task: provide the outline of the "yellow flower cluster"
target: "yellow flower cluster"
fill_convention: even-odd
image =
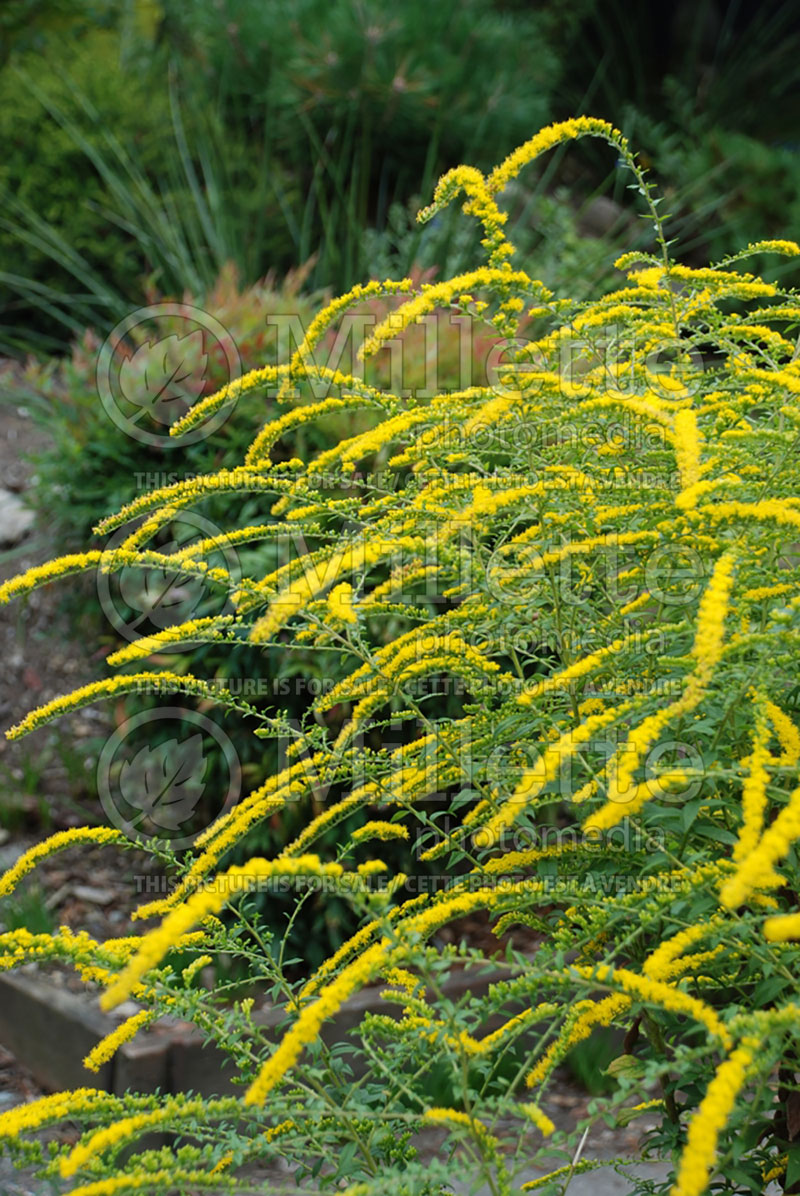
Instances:
[[[501,192],[509,182],[518,175],[521,169],[537,157],[560,144],[586,136],[598,136],[610,142],[622,151],[627,151],[627,143],[621,132],[604,120],[587,117],[578,117],[547,126],[507,157],[502,164],[495,168],[487,180],[489,193]]]
[[[752,1065],[759,1045],[758,1040],[745,1039],[718,1068],[698,1109],[689,1126],[686,1146],[682,1155],[675,1185],[671,1188],[670,1196],[702,1196],[707,1190],[717,1152],[719,1136],[726,1124]]]
[[[763,707],[756,718],[752,749],[747,761],[748,771],[743,784],[742,797],[742,825],[733,854],[733,861],[738,863],[751,854],[755,848],[762,832],[767,804],[767,787],[769,780],[767,765],[771,758],[768,748],[770,729],[765,709]]]
[[[615,1018],[630,1008],[631,998],[622,994],[615,994],[597,1001],[579,1002],[573,1006],[572,1015],[556,1041],[551,1044],[532,1070],[527,1074],[526,1083],[528,1087],[533,1087],[543,1082],[572,1047],[587,1039],[596,1026],[609,1026]]]
[[[409,838],[409,832],[407,827],[399,823],[392,823],[384,821],[369,821],[351,833],[351,842],[360,843],[371,839],[388,840]]]
[[[489,847],[496,842],[500,834],[510,826],[523,810],[558,774],[563,763],[571,758],[602,729],[619,720],[630,708],[630,703],[623,703],[595,715],[588,716],[580,725],[565,732],[541,754],[535,768],[526,770],[513,794],[473,837],[477,847]]]
[[[608,965],[600,965],[595,968],[584,966],[573,969],[585,979],[595,979],[600,983],[606,982],[610,985],[617,985],[631,996],[669,1011],[691,1017],[706,1027],[710,1035],[729,1049],[731,1043],[730,1033],[711,1006],[666,983],[647,976],[640,975],[624,968],[613,968]]]
[[[550,1136],[555,1130],[555,1126],[552,1120],[536,1105],[532,1103],[522,1103],[519,1107],[524,1114],[540,1131],[544,1137]]]
[[[741,857],[736,873],[723,882],[720,892],[720,900],[725,907],[733,909],[745,902],[758,889],[778,887],[782,881],[775,869],[775,864],[788,853],[792,845],[800,836],[800,786],[791,793],[788,802],[746,856]]]
[[[644,719],[629,735],[627,740],[611,759],[608,766],[610,780],[607,804],[589,817],[584,824],[587,830],[604,830],[613,827],[625,816],[638,812],[649,799],[663,793],[662,785],[654,781],[636,785],[631,782],[646,751],[674,718],[691,712],[700,704],[722,654],[725,620],[729,606],[736,553],[731,549],[719,558],[699,605],[696,630],[692,652],[696,665],[681,695],[677,700]],[[676,773],[672,779],[679,782],[683,777]]]
[[[66,555],[40,566],[36,566],[0,585],[0,603],[5,604],[13,599],[29,592],[41,585],[47,584],[54,579],[95,568],[100,564],[103,554],[99,550],[85,553]]]
[[[84,1087],[80,1087],[69,1091],[57,1092],[28,1103],[18,1105],[0,1115],[0,1140],[17,1138],[21,1134],[64,1119],[69,1116],[76,1117],[89,1115],[98,1107],[102,1107],[109,1102],[109,1094],[102,1090]]]
[[[232,867],[209,882],[205,889],[196,892],[165,917],[161,926],[144,936],[138,951],[120,975],[101,997],[100,1006],[106,1010],[113,1008],[127,998],[136,984],[157,965],[189,928],[209,915],[218,912],[231,898],[246,892],[261,879],[276,876],[316,875],[337,878],[344,874],[341,865],[334,863],[322,864],[317,856],[301,856],[296,859],[269,860],[254,858],[244,865]]]
[[[68,1178],[76,1174],[100,1154],[142,1134],[149,1130],[174,1124],[181,1119],[191,1120],[201,1114],[210,1120],[215,1117],[224,1117],[241,1112],[241,1106],[237,1097],[220,1097],[205,1101],[198,1097],[189,1097],[179,1094],[154,1103],[155,1107],[122,1118],[93,1132],[77,1144],[68,1155],[62,1156],[59,1167],[62,1178]]]
[[[424,285],[420,293],[388,317],[375,328],[371,336],[364,341],[359,354],[366,358],[375,354],[383,344],[397,336],[412,324],[421,320],[424,316],[438,307],[447,306],[466,288],[472,289],[489,288],[498,284],[504,287],[530,287],[531,281],[528,275],[521,271],[512,271],[509,267],[485,266],[440,283]],[[541,290],[541,283],[536,287]]]
[[[112,843],[122,846],[130,846],[130,840],[121,832],[113,828],[103,827],[78,827],[57,833],[26,851],[17,859],[16,863],[0,877],[0,896],[5,896],[13,892],[20,880],[33,869],[40,860],[81,843],[91,843],[97,845]]]
[[[128,1018],[99,1042],[83,1060],[84,1067],[92,1071],[98,1071],[103,1064],[112,1058],[121,1045],[129,1041],[135,1036],[139,1029],[152,1022],[158,1016],[155,1011],[143,1010]]]
[[[195,403],[189,411],[170,426],[170,435],[179,436],[193,429],[227,404],[234,402],[243,395],[274,382],[288,371],[288,365],[259,367],[225,385],[219,390]]]
[[[483,174],[477,168],[462,165],[447,172],[437,183],[432,204],[420,211],[417,218],[421,222],[425,222],[452,200],[459,192],[464,191],[468,197],[463,209],[465,213],[475,215],[482,223],[485,235],[483,243],[490,252],[490,262],[495,266],[513,253],[513,247],[506,240],[503,233],[503,227],[507,220],[507,214],[499,209]],[[455,290],[459,292],[471,289],[474,285],[465,278]]]
[[[143,1191],[149,1196],[159,1191],[166,1193],[174,1190],[176,1184],[193,1185],[202,1185],[207,1182],[208,1174],[205,1170],[188,1170],[176,1167],[165,1169],[128,1172],[94,1181],[69,1190],[64,1196],[116,1196],[120,1193]]]
[[[673,964],[686,949],[708,935],[717,923],[717,918],[690,927],[666,940],[649,956],[642,966],[643,973],[650,978],[657,980],[665,980],[670,978]]]
[[[384,405],[381,401],[380,391],[369,393],[354,393],[341,397],[329,397],[319,402],[307,404],[293,408],[277,419],[267,423],[250,446],[246,458],[246,463],[250,465],[258,465],[267,459],[270,451],[274,444],[292,430],[318,417],[341,412]]]
[[[377,542],[368,543],[362,542],[340,550],[328,551],[318,558],[298,577],[272,599],[266,614],[255,622],[250,633],[250,642],[259,643],[266,642],[293,617],[343,573],[351,573],[368,566],[381,558],[390,548],[389,544]],[[352,622],[355,616],[351,606],[348,622]]]
[[[97,681],[81,687],[66,695],[58,697],[31,712],[20,722],[5,732],[9,741],[19,738],[65,713],[74,711],[101,699],[142,690],[191,693],[219,701],[221,700],[221,691],[203,680],[187,674],[179,674],[167,671],[159,672],[152,671],[118,676]]]
[[[695,412],[689,408],[683,408],[674,416],[674,426],[675,448],[682,492],[676,500],[678,506],[682,506],[681,499],[683,493],[696,485],[700,478],[700,441]]]
[[[444,1107],[433,1107],[425,1110],[422,1116],[423,1121],[436,1125],[441,1125],[464,1129],[474,1137],[484,1159],[488,1161],[499,1162],[499,1144],[496,1138],[489,1132],[484,1124],[476,1118],[462,1111]]]
[[[233,622],[233,615],[218,615],[194,619],[141,638],[110,654],[107,658],[108,665],[116,666],[133,662],[158,653],[164,647],[183,643],[190,644],[196,641],[207,642],[224,638],[225,632]]]
[[[345,582],[333,587],[328,596],[328,608],[333,619],[342,623],[354,625],[359,621],[353,603],[353,590],[351,585]]]
[[[765,699],[765,710],[778,738],[781,748],[781,753],[776,762],[779,767],[792,767],[800,762],[800,732],[790,717],[779,707],[768,699]]]

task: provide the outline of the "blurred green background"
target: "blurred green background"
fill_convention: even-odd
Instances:
[[[444,218],[421,230],[412,219],[442,171],[464,160],[488,168],[547,121],[585,112],[612,120],[628,134],[666,193],[679,255],[707,261],[758,237],[790,235],[800,221],[800,31],[794,3],[683,0],[675,5],[502,0],[182,0],[5,0],[0,9],[0,352],[60,350],[89,324],[100,334],[151,292],[205,298],[227,263],[235,263],[241,287],[306,263],[306,288],[342,290],[368,277],[437,265],[440,272],[458,268],[473,249],[469,233]],[[521,251],[551,283],[580,276],[591,287],[608,268],[609,252],[596,253],[597,237],[636,238],[626,214],[625,178],[616,176],[606,150],[597,147],[555,156],[527,173],[510,199]]]

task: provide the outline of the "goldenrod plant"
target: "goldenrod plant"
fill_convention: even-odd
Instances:
[[[290,738],[287,761],[202,832],[175,867],[178,883],[136,911],[156,927],[103,943],[64,929],[52,935],[13,930],[0,938],[3,967],[52,960],[74,965],[109,1011],[132,998],[139,1009],[86,1059],[90,1069],[163,1013],[191,1019],[230,1056],[240,1090],[233,1095],[114,1095],[89,1087],[50,1096],[0,1115],[0,1135],[11,1151],[79,1196],[125,1193],[271,1190],[263,1168],[280,1157],[305,1189],[359,1194],[449,1192],[451,1179],[498,1194],[565,1191],[575,1173],[601,1164],[577,1150],[586,1122],[554,1123],[549,1098],[560,1061],[598,1027],[615,1027],[626,1036],[610,1072],[613,1090],[590,1105],[589,1119],[624,1125],[646,1115],[649,1149],[671,1163],[671,1196],[760,1192],[773,1181],[791,1190],[800,1174],[796,1147],[800,809],[797,648],[800,625],[800,363],[795,352],[800,300],[742,269],[752,253],[800,254],[794,242],[761,242],[705,269],[673,262],[653,191],[619,130],[586,116],[545,128],[487,175],[464,165],[442,177],[423,221],[457,200],[482,226],[486,261],[449,280],[415,287],[409,279],[357,286],[316,316],[291,359],[256,370],[195,405],[175,428],[178,435],[229,403],[257,412],[268,390],[289,407],[259,430],[241,465],[142,494],[98,529],[130,528],[123,543],[34,569],[0,587],[4,602],[71,572],[164,565],[151,541],[176,512],[227,495],[236,542],[285,536],[297,550],[274,571],[233,578],[207,561],[217,544],[206,539],[167,560],[221,595],[220,613],[143,638],[109,659],[117,673],[40,707],[6,733],[13,739],[84,705],[127,692],[194,694],[245,720],[255,736]],[[619,258],[620,288],[593,303],[557,296],[518,266],[504,231],[503,189],[550,148],[587,136],[609,143],[653,232],[653,250]],[[373,295],[399,295],[403,302],[362,341],[366,359],[436,308],[481,316],[505,342],[490,383],[426,397],[402,395],[317,364],[313,348],[353,305]],[[337,664],[336,677],[300,725],[197,676],[160,667],[167,643],[309,646]],[[362,918],[360,930],[311,975],[293,983],[278,941],[260,933],[248,896],[296,887],[298,909],[310,891],[347,897]],[[283,432],[336,410],[373,412],[373,423],[310,459],[272,460]],[[313,817],[275,857],[225,863],[249,829],[315,793]],[[126,844],[119,830],[74,829],[32,849],[0,883],[9,894],[46,854],[80,842]],[[378,985],[387,1013],[369,1012],[343,1045],[327,1046],[322,1030],[366,985]],[[199,988],[198,973],[223,952],[244,963],[253,992]],[[457,927],[480,913],[508,945],[490,958]],[[259,990],[284,1006],[285,1022],[274,1036],[252,1010]],[[385,862],[393,838],[406,842],[421,868],[395,875]],[[36,1131],[70,1119],[81,1136],[41,1148]],[[415,1135],[428,1126],[445,1138],[434,1157],[416,1158]],[[264,504],[263,519],[246,528],[236,519],[245,495]],[[357,809],[366,815],[358,833],[335,840],[328,834]],[[454,997],[446,978],[464,968],[475,989]],[[131,1151],[152,1130],[169,1134],[172,1145]],[[441,701],[442,678],[458,682],[458,704]],[[632,1191],[656,1191],[651,1182],[631,1177]]]

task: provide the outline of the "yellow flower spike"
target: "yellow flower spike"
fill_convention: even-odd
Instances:
[[[800,836],[800,786],[791,793],[788,802],[748,854],[740,860],[735,874],[724,881],[720,891],[720,901],[726,908],[733,909],[745,902],[758,889],[779,887],[782,878],[775,871],[774,865],[788,853],[792,845]]]
[[[217,1175],[223,1173],[234,1162],[234,1156],[232,1152],[228,1152],[220,1158],[220,1159],[210,1170],[208,1174],[211,1175]]]
[[[490,1054],[498,1048],[503,1046],[508,1038],[530,1023],[534,1023],[558,1014],[560,1008],[552,1003],[541,1003],[511,1018],[496,1030],[477,1040],[468,1036],[463,1039],[462,1044],[467,1053],[477,1056]]]
[[[98,535],[110,532],[141,515],[149,515],[153,522],[147,529],[147,535],[155,532],[165,522],[171,521],[181,508],[210,495],[243,492],[274,492],[280,494],[291,487],[293,479],[280,475],[274,467],[269,474],[262,467],[241,465],[234,469],[221,469],[217,473],[192,477],[158,489],[142,493],[115,513],[100,520],[94,530]],[[138,545],[142,531],[151,521],[147,521],[125,541],[125,546]]]
[[[547,1187],[557,1180],[570,1181],[576,1175],[609,1166],[605,1160],[588,1160],[582,1159],[576,1162],[563,1166],[536,1179],[521,1184],[520,1192],[528,1192]]]
[[[329,327],[350,307],[369,298],[385,295],[408,293],[414,288],[411,279],[403,279],[399,281],[388,280],[384,281],[372,280],[365,284],[357,284],[346,293],[334,299],[317,314],[308,326],[303,343],[298,348],[291,360],[278,394],[278,401],[284,401],[289,395],[292,380],[304,377],[312,364],[313,351]]]
[[[346,941],[330,956],[322,963],[306,983],[299,995],[300,1002],[315,994],[344,961],[361,948],[366,947],[370,940],[381,927],[381,921],[373,920],[365,925]]]
[[[233,403],[245,394],[253,390],[264,387],[276,381],[288,372],[289,366],[285,364],[277,366],[266,366],[255,369],[227,384],[219,390],[195,403],[187,413],[170,425],[170,435],[179,436],[191,430],[228,403]]]
[[[711,1006],[666,983],[647,976],[640,975],[624,968],[613,968],[608,965],[599,965],[594,967],[578,966],[572,970],[585,979],[594,979],[601,983],[620,986],[628,996],[654,1004],[668,1011],[687,1015],[705,1026],[711,1036],[719,1040],[727,1050],[731,1048],[731,1034]]]
[[[755,503],[735,502],[720,503],[713,505],[705,505],[699,508],[700,513],[713,521],[734,520],[753,520],[759,523],[772,523],[793,528],[800,528],[800,511],[795,510],[779,499],[766,499]]]
[[[572,1009],[578,1014],[562,1031],[556,1041],[551,1044],[526,1077],[526,1085],[531,1088],[542,1083],[572,1047],[588,1038],[596,1025],[609,1026],[615,1018],[628,1010],[632,1002],[630,997],[622,994],[614,994],[598,1001],[577,1002]]]
[[[119,1193],[144,1190],[147,1196],[160,1189],[167,1191],[173,1190],[177,1183],[184,1185],[207,1185],[208,1172],[200,1170],[186,1170],[178,1168],[171,1168],[154,1171],[142,1171],[138,1173],[125,1173],[94,1181],[69,1190],[63,1196],[115,1196]]]
[[[468,272],[446,281],[429,285],[418,295],[404,304],[378,325],[363,343],[359,351],[360,358],[367,358],[377,353],[385,342],[393,339],[413,323],[438,307],[447,305],[454,301],[464,286],[487,287],[494,283],[525,288],[535,288],[548,296],[550,292],[534,281],[523,271],[514,271],[488,266]]]
[[[0,585],[0,604],[6,604],[14,598],[27,593],[55,579],[95,568],[100,564],[104,554],[98,551],[66,555],[40,566],[36,566]]]
[[[766,239],[748,245],[745,249],[734,255],[735,260],[750,255],[761,253],[776,253],[790,257],[800,255],[800,245],[793,241],[782,239]]]
[[[482,1157],[487,1162],[497,1163],[502,1173],[498,1178],[502,1182],[507,1176],[500,1156],[498,1139],[488,1131],[482,1122],[473,1116],[462,1111],[444,1107],[433,1107],[423,1111],[422,1120],[433,1125],[441,1125],[466,1130],[475,1138]],[[504,1192],[509,1190],[507,1186],[502,1186]]]
[[[629,636],[622,637],[588,655],[543,681],[527,682],[523,693],[517,698],[517,702],[524,706],[531,705],[535,699],[546,694],[568,686],[571,682],[587,675],[606,665],[611,658],[633,645],[637,646],[653,637],[663,635],[663,625],[644,633],[637,631]]]
[[[270,452],[275,443],[293,429],[318,417],[340,412],[363,409],[385,408],[387,399],[378,392],[370,394],[353,393],[340,397],[330,397],[321,401],[297,407],[265,425],[248,450],[245,463],[249,465],[258,465],[267,460]]]
[[[785,712],[766,698],[765,703],[765,710],[778,738],[782,750],[780,755],[777,759],[777,765],[784,767],[792,767],[800,761],[800,731],[789,716]]]
[[[788,942],[800,938],[800,913],[780,915],[766,919],[763,925],[763,933],[768,942]]]
[[[674,421],[675,452],[678,466],[682,491],[689,489],[699,481],[701,472],[700,459],[700,438],[695,413],[689,408],[683,408],[675,414]]]
[[[112,550],[98,551],[63,556],[40,566],[36,566],[0,585],[0,604],[5,604],[40,587],[60,578],[97,569],[106,573],[124,566],[134,568],[165,568],[170,570],[178,568],[177,561],[188,572],[199,573],[197,568],[190,570],[185,564],[183,552],[172,555],[150,550],[138,553],[122,545]],[[203,569],[203,575],[224,585],[231,579],[224,569]],[[222,536],[223,547],[228,541]],[[238,533],[232,533],[234,540]],[[138,535],[143,535],[140,528]]]
[[[159,1016],[156,1011],[142,1010],[122,1023],[113,1031],[104,1037],[89,1053],[83,1060],[84,1067],[92,1071],[98,1071],[103,1064],[112,1058],[120,1046],[134,1038],[140,1029],[154,1021]]]
[[[762,832],[767,805],[767,788],[770,778],[767,764],[772,759],[768,750],[770,729],[766,711],[762,705],[757,714],[753,737],[752,749],[746,761],[748,771],[743,783],[742,794],[742,825],[733,852],[733,861],[738,864],[755,849]]]
[[[692,653],[696,663],[680,697],[674,702],[649,716],[629,733],[627,740],[609,761],[608,772],[610,779],[608,799],[605,806],[588,817],[584,824],[585,830],[606,830],[616,825],[626,816],[639,811],[649,799],[664,795],[663,778],[635,784],[632,779],[646,752],[670,721],[695,710],[702,700],[722,655],[725,620],[729,609],[736,557],[733,549],[720,556],[700,601]],[[684,778],[677,772],[668,779],[678,783]]]
[[[285,522],[252,525],[219,533],[191,543],[170,553],[166,560],[173,563],[175,568],[186,565],[186,561],[194,559],[202,561],[215,552],[225,552],[236,545],[266,539],[284,536],[301,528],[295,528],[293,524]]]
[[[449,203],[462,190],[468,197],[462,207],[463,212],[480,220],[484,233],[481,243],[488,251],[490,266],[503,268],[510,273],[506,259],[514,254],[514,247],[505,237],[503,229],[509,215],[501,210],[487,187],[485,178],[481,172],[473,167],[461,165],[449,171],[441,177],[435,189],[433,202],[417,214],[417,221],[424,223]],[[504,307],[511,313],[523,310],[524,302],[518,297],[511,297],[501,306],[498,316],[502,316]],[[472,301],[474,313],[480,314],[487,305],[482,301]],[[462,285],[468,288],[471,284],[463,279]],[[463,304],[464,296],[458,295],[458,302]]]
[[[722,919],[713,918],[707,921],[682,931],[663,942],[643,963],[642,970],[645,975],[656,980],[663,980],[668,978],[672,966],[678,958],[687,948],[708,935]]]
[[[30,1102],[22,1104],[0,1114],[0,1140],[16,1139],[22,1134],[71,1116],[76,1117],[90,1113],[94,1107],[102,1107],[110,1103],[115,1107],[119,1102],[118,1098],[112,1097],[104,1090],[84,1087],[67,1091],[57,1092]]]
[[[551,1119],[536,1105],[532,1103],[522,1103],[519,1107],[524,1114],[540,1131],[544,1137],[549,1137],[555,1130],[555,1125]]]
[[[164,648],[183,643],[190,645],[194,642],[212,642],[227,638],[226,631],[233,622],[233,615],[218,615],[193,619],[181,624],[169,627],[159,632],[141,638],[113,652],[106,658],[106,662],[113,667],[139,660],[158,653]]]
[[[392,823],[384,821],[369,821],[351,833],[351,842],[358,843],[373,839],[385,840],[400,839],[409,840],[409,833],[408,828],[399,823]]]
[[[577,727],[568,729],[551,745],[547,747],[534,768],[525,771],[514,793],[472,838],[477,847],[490,847],[496,842],[502,832],[510,827],[531,800],[541,793],[547,783],[557,776],[563,763],[572,758],[581,747],[592,739],[598,731],[611,725],[630,710],[632,703],[626,702],[587,718]]]
[[[212,955],[204,954],[198,957],[190,964],[183,968],[181,974],[183,980],[185,984],[189,985],[196,975],[206,967],[213,963]]]
[[[296,1061],[305,1045],[315,1040],[324,1021],[333,1016],[348,998],[372,979],[385,958],[390,945],[390,940],[382,939],[364,952],[358,959],[345,967],[338,977],[328,982],[317,1000],[302,1009],[293,1027],[287,1032],[246,1093],[244,1099],[246,1105],[263,1104],[268,1094]]]
[[[109,1011],[129,996],[134,986],[150,971],[157,966],[168,952],[188,929],[209,914],[217,913],[231,899],[250,890],[262,879],[308,875],[336,878],[343,876],[342,866],[334,863],[323,864],[317,856],[308,855],[293,859],[269,860],[254,858],[244,865],[232,867],[209,882],[205,888],[187,897],[183,904],[169,913],[160,926],[145,936],[138,951],[100,999],[101,1008]]]
[[[23,853],[11,868],[0,877],[0,896],[5,896],[13,892],[20,880],[35,867],[38,862],[56,853],[81,843],[89,843],[100,845],[112,843],[128,847],[135,846],[127,836],[114,828],[102,827],[79,827],[56,833]]]
[[[166,671],[160,672],[153,671],[118,676],[97,681],[76,689],[72,693],[58,697],[31,712],[20,722],[6,731],[7,739],[14,740],[66,713],[79,709],[101,698],[106,698],[141,690],[155,693],[164,692],[183,692],[209,698],[219,703],[227,698],[230,704],[238,705],[231,695],[203,680],[188,674],[179,674]]]
[[[669,1196],[700,1196],[707,1191],[717,1153],[718,1139],[727,1122],[753,1063],[760,1044],[757,1039],[746,1038],[718,1068],[697,1111],[690,1122],[686,1144],[679,1165],[676,1181]]]
[[[266,614],[255,622],[250,634],[250,641],[255,643],[266,642],[311,600],[338,579],[342,572],[358,570],[378,552],[382,551],[382,546],[358,544],[346,549],[327,551],[306,568],[305,572],[283,589],[271,600]]]
[[[487,180],[490,195],[502,191],[509,182],[518,175],[521,169],[537,157],[560,144],[586,136],[598,136],[609,141],[622,151],[627,153],[627,142],[620,131],[604,120],[582,116],[550,125],[542,129],[532,138],[510,154],[503,163],[494,169]]]
[[[345,582],[334,586],[328,596],[328,606],[333,618],[347,624],[354,625],[358,623],[358,618],[353,605],[353,590],[351,585]]]
[[[742,599],[752,602],[758,602],[768,598],[794,593],[797,587],[793,585],[784,583],[777,583],[779,584],[756,587],[746,590],[742,595]]]
[[[61,1157],[59,1167],[61,1178],[69,1178],[76,1174],[99,1154],[129,1139],[140,1135],[148,1129],[168,1124],[178,1113],[187,1116],[207,1113],[209,1108],[202,1098],[187,1099],[179,1096],[166,1099],[158,1108],[123,1118],[92,1133],[88,1139],[75,1145],[69,1155]],[[225,1104],[228,1109],[236,1103],[229,1099]],[[222,1100],[208,1103],[212,1106],[224,1104]]]
[[[658,541],[661,537],[659,532],[653,529],[629,532],[612,532],[582,540],[570,541],[558,549],[552,549],[540,554],[532,555],[526,569],[541,569],[548,564],[556,564],[575,555],[588,554],[599,548],[622,547],[635,544]]]

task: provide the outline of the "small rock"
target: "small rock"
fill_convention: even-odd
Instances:
[[[71,894],[79,900],[93,904],[102,906],[110,904],[115,899],[116,894],[113,889],[96,887],[87,885],[74,885],[71,889]]]
[[[53,910],[57,908],[65,898],[71,894],[72,888],[70,884],[66,883],[61,885],[46,898],[44,904],[46,909]]]
[[[18,543],[26,537],[35,522],[35,514],[15,494],[5,489],[0,489],[0,544],[13,545]]]
[[[112,1015],[116,1019],[123,1021],[135,1015],[141,1011],[142,1006],[131,1000],[126,1000],[116,1007]]]

